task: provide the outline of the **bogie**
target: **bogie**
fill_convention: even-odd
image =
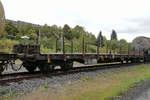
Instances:
[[[27,71],[33,73],[36,69],[36,63],[30,62],[23,62],[23,67],[25,67]]]

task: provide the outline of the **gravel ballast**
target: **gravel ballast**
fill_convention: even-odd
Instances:
[[[131,68],[138,66],[140,65],[133,65],[129,66],[120,68],[116,68],[104,69],[88,72],[80,72],[72,74],[69,74],[57,76],[53,76],[41,78],[37,78],[28,80],[24,80],[19,82],[13,82],[6,84],[0,85],[0,96],[5,95],[3,94],[13,93],[17,94],[20,93],[18,94],[26,93],[30,93],[35,91],[41,87],[45,87],[43,86],[47,85],[54,90],[55,89],[59,91],[61,91],[61,86],[65,84],[69,84],[73,82],[80,81],[81,81],[86,77],[91,78],[95,78],[99,76],[100,74],[114,72],[120,70]],[[130,99],[121,99],[116,98],[116,99],[113,100],[132,100]],[[148,65],[150,64],[146,64],[144,65]]]

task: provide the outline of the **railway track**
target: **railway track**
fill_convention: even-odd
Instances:
[[[76,73],[81,72],[86,72],[98,70],[103,69],[114,68],[125,67],[133,65],[143,64],[141,63],[130,63],[126,64],[128,63],[121,64],[123,63],[119,63],[117,64],[106,64],[96,65],[92,65],[81,67],[77,67],[73,68],[68,71],[63,71],[59,69],[57,69],[52,72],[51,72],[44,74],[39,72],[39,71],[32,73],[27,72],[23,72],[11,74],[6,74],[1,76],[0,79],[0,83],[2,84],[12,82],[18,82],[24,80],[32,79],[37,78],[49,77],[63,75]]]

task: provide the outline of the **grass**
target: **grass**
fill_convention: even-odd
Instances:
[[[46,88],[44,89],[49,88],[48,83],[45,83],[44,88]]]
[[[83,76],[82,81],[88,81],[90,79],[88,77],[84,77]]]
[[[45,88],[41,88],[37,91],[32,94],[29,95],[24,97],[23,100],[109,100],[116,97],[120,97],[129,90],[138,85],[138,83],[149,80],[150,78],[150,66],[146,66],[144,65],[137,67],[114,72],[105,74],[100,74],[98,78],[92,79],[87,77],[83,77],[81,82],[75,82],[68,85],[63,85],[62,88],[63,91],[59,90],[60,91],[54,91],[50,89]]]
[[[8,89],[6,88],[2,88],[1,92],[2,94],[6,94],[6,93]]]
[[[15,98],[19,97],[20,98],[21,97],[20,94],[10,93],[5,95],[1,97],[0,96],[0,100],[12,100],[12,98]],[[15,100],[16,99],[14,99],[14,100]]]

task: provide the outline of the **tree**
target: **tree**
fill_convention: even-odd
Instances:
[[[62,30],[61,27],[56,26],[58,25],[54,25],[49,28],[51,28],[51,32],[50,32],[52,36],[50,37],[53,37],[57,39],[60,39],[62,34]]]
[[[28,29],[28,34],[30,38],[30,39],[35,40],[36,40],[38,36],[37,35],[36,31],[34,29],[30,29],[29,31]]]
[[[66,39],[71,40],[73,39],[72,31],[70,27],[69,27],[66,23],[63,28],[64,36]]]
[[[111,50],[115,51],[113,52],[116,53],[116,51],[119,46],[119,44],[117,40],[111,40]]]
[[[48,37],[50,37],[50,27],[46,24],[41,28],[40,33],[41,31],[41,38]]]
[[[109,53],[109,50],[111,49],[110,46],[111,48],[111,44],[110,40],[106,40],[105,43],[106,53]]]
[[[8,35],[12,36],[16,36],[18,32],[19,32],[17,28],[12,22],[8,22],[5,26],[5,30]]]
[[[76,37],[74,38],[79,39],[81,34],[82,27],[78,25],[74,27],[72,31],[73,35],[73,37]]]
[[[117,34],[115,30],[112,30],[111,39],[112,40],[117,40]]]
[[[26,31],[24,23],[23,22],[17,27],[19,31],[19,34],[17,35],[22,36],[26,35],[27,32]]]
[[[119,42],[119,46],[121,51],[119,52],[122,53],[127,53],[128,51],[128,44],[126,40],[125,39],[121,39]]]
[[[103,40],[102,32],[100,31],[97,38],[97,46],[103,47],[104,45],[104,38]]]

